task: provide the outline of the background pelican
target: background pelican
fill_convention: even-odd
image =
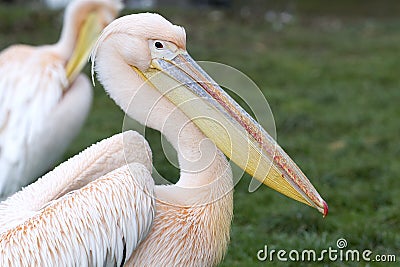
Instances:
[[[5,197],[31,182],[53,166],[79,131],[89,111],[92,98],[92,92],[90,83],[87,77],[79,74],[86,62],[92,45],[102,30],[117,14],[121,6],[120,1],[106,0],[76,0],[69,5],[66,11],[60,40],[56,44],[37,47],[22,45],[14,45],[4,50],[0,55],[0,197]]]
[[[210,266],[220,262],[226,250],[229,239],[229,232],[233,211],[232,173],[229,164],[222,151],[244,169],[265,184],[286,195],[316,208],[326,216],[328,210],[326,203],[297,166],[266,132],[207,75],[186,52],[186,42],[183,28],[173,25],[157,14],[136,14],[117,19],[106,27],[98,41],[92,56],[100,81],[113,99],[129,116],[150,127],[160,130],[177,150],[181,172],[179,181],[175,185],[154,186],[150,175],[151,155],[148,146],[141,137],[134,133],[127,132],[101,142],[61,165],[53,171],[0,205],[0,228],[2,232],[0,246],[1,259],[4,263],[18,261],[58,264],[67,264],[73,262],[78,265],[112,263],[142,266]],[[127,155],[126,166],[123,159],[124,147]],[[209,137],[213,142],[202,145]]]

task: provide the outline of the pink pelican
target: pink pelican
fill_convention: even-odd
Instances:
[[[158,14],[132,14],[118,19],[107,26],[98,40],[92,53],[92,59],[98,78],[114,101],[131,117],[143,124],[161,131],[177,151],[181,171],[179,181],[173,185],[155,185],[151,175],[151,152],[143,137],[131,130],[102,141],[74,157],[26,188],[0,204],[0,265],[11,263],[42,265],[64,265],[95,266],[99,265],[156,266],[214,266],[222,260],[229,242],[229,234],[233,211],[232,173],[226,155],[247,172],[268,186],[294,199],[314,207],[325,216],[328,211],[327,205],[300,169],[258,123],[254,120],[209,77],[187,53],[184,29],[171,23]],[[185,101],[193,99],[197,101],[185,106]],[[204,140],[212,140],[207,145],[201,144]]]
[[[55,44],[36,47],[25,45],[14,45],[4,50],[0,55],[0,197],[5,197],[13,193],[42,175],[55,165],[73,139],[77,135],[85,120],[90,109],[92,97],[92,87],[88,78],[80,73],[89,58],[91,48],[105,26],[113,20],[122,6],[118,0],[76,0],[69,5],[65,12],[63,29],[60,40]]]

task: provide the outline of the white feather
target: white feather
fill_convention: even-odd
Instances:
[[[8,49],[0,55],[0,119],[1,123],[0,138],[0,189],[0,195],[7,195],[17,190],[23,185],[35,178],[52,165],[61,156],[59,151],[52,151],[51,146],[58,142],[49,140],[46,130],[57,126],[53,124],[54,113],[61,100],[63,89],[67,83],[64,68],[61,60],[45,62],[48,58],[46,48],[39,49],[21,46],[16,46]],[[84,87],[81,96],[86,98],[85,107],[77,106],[86,115],[91,95],[86,92]],[[42,148],[41,143],[48,141],[47,147],[43,149],[35,149],[34,146]],[[64,138],[63,128],[54,130]],[[84,120],[79,119],[76,123],[79,127]],[[66,125],[74,128],[78,128],[77,125]],[[32,160],[35,164],[27,165]]]
[[[142,136],[131,131],[105,139],[62,164],[53,171],[0,204],[0,267],[11,263],[15,266],[37,265],[42,266],[78,266],[121,265],[123,258],[128,259],[138,245],[146,236],[151,226],[154,216],[154,183],[150,173],[151,167],[151,154],[149,146]]]

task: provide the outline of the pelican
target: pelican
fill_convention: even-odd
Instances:
[[[76,0],[69,5],[65,12],[63,28],[60,39],[56,44],[36,47],[25,45],[14,45],[5,49],[0,55],[0,197],[4,198],[40,176],[54,166],[82,126],[91,106],[92,94],[91,84],[88,78],[80,72],[87,61],[91,48],[104,27],[115,18],[121,6],[120,2],[115,0]]]
[[[24,189],[0,204],[0,265],[14,263],[32,263],[36,265],[75,265],[178,266],[214,266],[222,260],[229,242],[229,234],[233,211],[233,187],[232,172],[226,155],[247,172],[266,185],[296,200],[314,207],[325,216],[329,210],[327,204],[299,168],[268,133],[212,80],[190,56],[186,50],[186,36],[183,28],[172,24],[160,15],[147,13],[128,15],[115,20],[104,29],[92,52],[92,60],[97,77],[111,97],[130,117],[147,126],[161,131],[177,151],[180,167],[180,179],[175,185],[155,185],[151,175],[151,151],[143,137],[132,131],[127,131],[104,140],[72,158]]]

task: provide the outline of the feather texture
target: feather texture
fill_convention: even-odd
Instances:
[[[151,153],[147,143],[140,135],[134,132],[126,132],[102,141],[64,163],[38,181],[0,204],[1,233],[0,240],[0,266],[12,265],[17,266],[66,266],[75,265],[80,266],[119,265],[128,259],[138,244],[146,237],[154,218],[154,183],[151,176]],[[46,194],[49,190],[53,194]]]

